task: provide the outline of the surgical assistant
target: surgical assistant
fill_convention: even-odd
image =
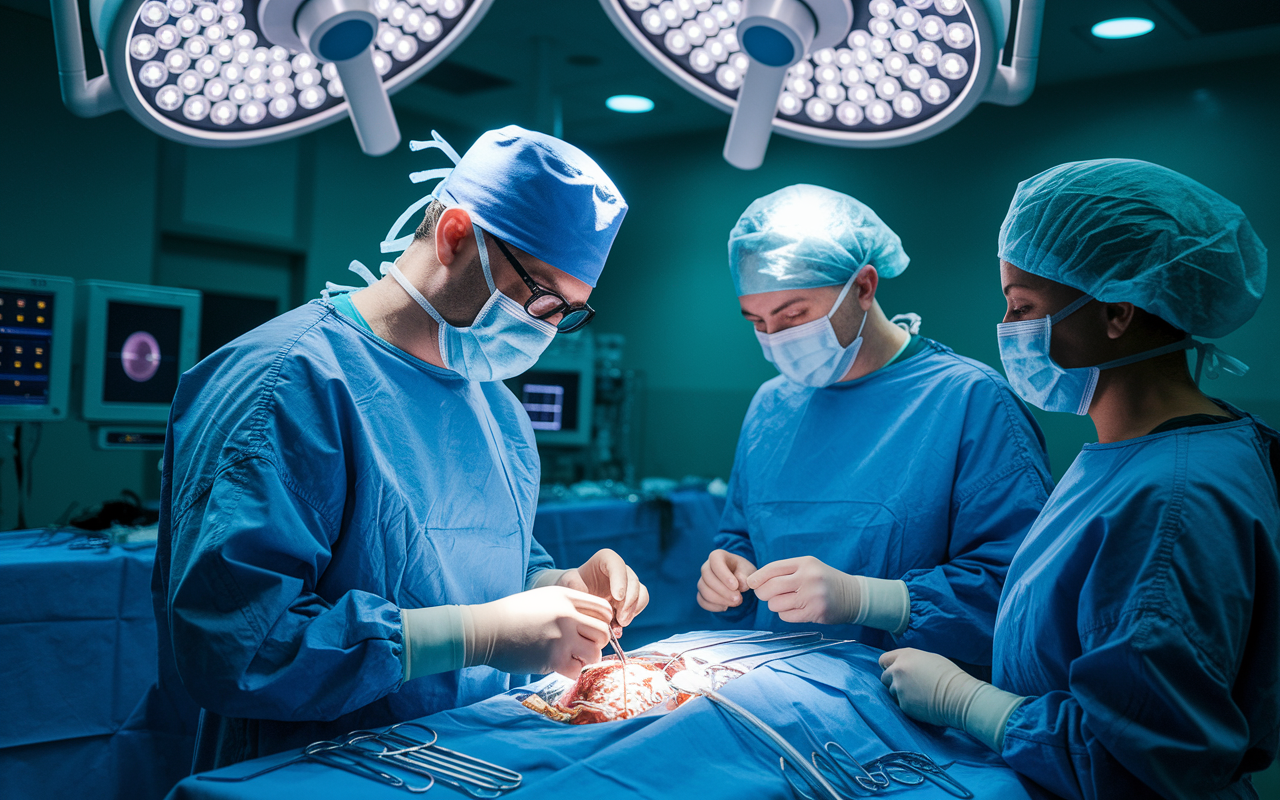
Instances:
[[[606,174],[586,154],[559,140],[512,126],[484,134],[460,160],[442,139],[432,143],[457,162],[429,198],[416,233],[384,242],[384,252],[404,251],[385,279],[353,296],[309,303],[269,322],[212,354],[184,376],[173,404],[164,463],[160,538],[153,589],[160,636],[184,687],[203,709],[196,768],[205,769],[468,704],[507,690],[510,672],[562,671],[570,674],[599,658],[613,623],[627,624],[647,603],[647,592],[617,555],[605,549],[577,569],[559,570],[531,535],[540,467],[528,415],[500,381],[525,370],[561,329],[585,324],[593,313],[585,304],[627,208]]]
[[[721,529],[699,585],[700,601],[730,624],[772,629],[821,624],[826,633],[886,648],[898,643],[928,647],[973,665],[989,665],[996,608],[1008,564],[1052,488],[1042,434],[1027,409],[996,372],[912,331],[919,318],[895,326],[874,299],[877,279],[898,276],[909,262],[898,238],[865,204],[823,187],[797,185],[758,199],[745,211],[730,236],[730,266],[746,319],[753,321],[766,356],[783,374],[761,386],[750,406],[740,434]]]
[[[1183,352],[1194,349],[1206,375],[1217,367],[1243,375],[1245,366],[1191,336],[1223,336],[1247,322],[1261,302],[1266,280],[1266,251],[1239,207],[1184,175],[1147,162],[1109,159],[1060,165],[1020,184],[1000,233],[1001,274],[1010,311],[997,331],[1010,380],[1030,401],[1052,410],[1091,414],[1100,442],[1085,446],[1040,514],[1011,566],[997,621],[992,686],[963,675],[940,656],[906,649],[882,656],[886,683],[909,716],[965,729],[997,751],[1009,765],[1062,798],[1257,797],[1248,775],[1273,763],[1280,748],[1280,509],[1275,476],[1280,466],[1280,434],[1253,414],[1201,394]]]

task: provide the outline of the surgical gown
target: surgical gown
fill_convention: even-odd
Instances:
[[[993,684],[1029,698],[1013,714],[1006,727],[1002,756],[1013,768],[1063,798],[1257,797],[1242,774],[1265,768],[1276,756],[1280,718],[1280,515],[1274,469],[1280,461],[1278,434],[1256,419],[1231,408],[1241,420],[1172,430],[1116,443],[1085,445],[1037,520],[1012,565],[997,621]]]
[[[539,480],[539,463],[527,415],[502,383],[476,383],[408,356],[319,301],[286,313],[214,353],[184,375],[172,407],[162,480],[161,524],[153,591],[160,637],[169,639],[181,684],[205,711],[196,767],[205,768],[303,745],[358,729],[380,726],[475,702],[508,689],[508,675],[484,666],[402,681],[400,608],[483,603],[524,590],[527,577],[553,564],[530,535]]]
[[[926,649],[972,665],[990,665],[995,614],[1008,565],[1052,488],[1043,436],[1028,410],[996,372],[929,339],[921,352],[858,379],[823,388],[803,387],[780,376],[764,384],[753,399],[742,428],[716,546],[747,558],[758,567],[779,559],[809,555],[847,573],[907,582],[911,616],[896,645]],[[720,614],[727,624],[777,630],[816,627],[787,624],[748,591],[741,606]],[[818,626],[829,635],[856,639],[886,650],[896,644],[890,633],[860,626]]]

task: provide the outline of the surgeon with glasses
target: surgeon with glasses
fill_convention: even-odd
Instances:
[[[285,313],[218,350],[184,375],[172,407],[164,461],[160,531],[153,591],[162,670],[203,709],[194,767],[204,770],[476,702],[509,689],[509,674],[557,672],[574,678],[648,604],[648,591],[618,555],[605,548],[576,569],[559,569],[531,535],[539,482],[539,460],[528,415],[502,382],[529,369],[555,336],[581,329],[595,314],[587,302],[628,207],[615,185],[591,157],[556,138],[510,126],[484,134],[461,158],[441,139],[434,144],[457,162],[425,202],[421,223],[383,279],[356,293],[342,292]]]

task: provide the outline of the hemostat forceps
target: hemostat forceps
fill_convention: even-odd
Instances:
[[[285,767],[304,762],[319,763],[413,793],[424,793],[439,782],[480,800],[490,800],[519,786],[522,781],[521,774],[480,759],[439,746],[436,732],[419,722],[399,723],[384,732],[354,731],[338,741],[320,741],[307,746],[300,755],[250,774],[238,776],[197,775],[196,779],[219,782],[242,782]],[[387,770],[398,770],[427,778],[426,784],[412,784]],[[429,740],[415,738],[404,732],[403,728],[417,728],[429,734]]]
[[[439,746],[436,733],[426,726],[416,722],[406,722],[393,726],[384,733],[370,733],[355,738],[352,743],[375,742],[384,748],[380,751],[374,751],[362,746],[362,751],[370,754],[380,760],[414,773],[425,775],[476,798],[493,798],[518,787],[522,781],[522,774],[486,761]],[[404,733],[403,728],[417,728],[430,734],[430,741],[419,740]]]
[[[864,764],[860,763],[838,743],[829,742],[824,746],[825,756],[816,752],[811,754],[813,766],[839,788],[854,795],[873,794],[889,789],[895,784],[906,787],[918,787],[927,780],[955,797],[971,800],[975,797],[967,788],[945,772],[946,765],[939,765],[928,756],[920,752],[893,751]],[[795,794],[805,800],[815,800],[801,785],[787,776]]]

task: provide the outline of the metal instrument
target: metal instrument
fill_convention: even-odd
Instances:
[[[627,658],[625,653],[619,644],[618,637],[614,632],[614,628],[611,623],[610,630],[610,641],[619,659],[622,666],[623,704],[624,713],[629,717],[627,678]]]
[[[800,753],[775,730],[753,714],[710,688],[697,676],[687,669],[672,676],[671,685],[679,691],[704,696],[754,733],[761,735],[770,743],[783,752],[780,760],[785,775],[785,764],[788,760],[816,787],[825,800],[844,800],[831,783],[814,767],[809,764]],[[813,800],[812,796],[806,795],[804,800]]]
[[[951,764],[939,765],[922,752],[894,751],[864,764],[860,763],[838,743],[828,742],[824,747],[826,757],[814,751],[811,756],[814,767],[842,789],[854,795],[871,794],[890,789],[894,786],[917,787],[929,781],[953,796],[967,800],[973,800],[974,794],[944,770]],[[816,800],[804,788],[788,775],[787,779],[794,793],[803,800]]]
[[[779,641],[785,641],[790,642],[792,646],[802,643],[813,642],[821,640],[821,634],[816,632],[802,632],[778,634],[762,631],[758,631],[741,636],[716,641],[706,642],[683,650],[673,655],[662,665],[664,669],[688,653],[703,649],[739,643],[755,644]]]
[[[626,664],[627,661],[627,657],[620,645],[618,636],[614,634],[611,626],[610,635],[610,642],[615,651],[618,656],[621,663]]]
[[[829,742],[824,746],[825,756],[813,751],[808,761],[773,728],[750,712],[717,692],[708,685],[707,677],[685,669],[671,677],[671,685],[679,691],[703,696],[780,751],[779,765],[794,794],[802,800],[844,800],[851,796],[872,795],[897,785],[905,787],[919,787],[928,781],[961,800],[973,800],[974,796],[965,786],[944,771],[948,765],[939,765],[924,753],[901,751],[891,752],[863,765],[837,743]],[[821,644],[804,646],[769,660],[793,656],[845,642],[826,642]],[[729,661],[751,658],[744,656]]]
[[[353,745],[376,744],[383,746],[381,750],[364,750],[380,761],[390,763],[401,769],[432,778],[435,782],[446,784],[475,798],[495,798],[520,786],[522,774],[494,764],[438,745],[435,731],[420,723],[406,722],[393,726],[383,733],[359,732],[349,735],[349,743]],[[431,734],[431,741],[418,740],[403,732],[402,728],[417,728]]]
[[[420,723],[406,721],[383,731],[355,731],[336,741],[320,741],[307,746],[299,756],[246,775],[234,776],[197,775],[195,779],[219,782],[241,782],[302,762],[319,763],[413,793],[425,793],[439,782],[480,800],[495,798],[520,786],[523,775],[498,765],[439,746],[437,732]],[[393,769],[429,779],[425,783],[412,783],[388,771]],[[429,740],[418,739],[403,732],[408,727],[427,732]]]

